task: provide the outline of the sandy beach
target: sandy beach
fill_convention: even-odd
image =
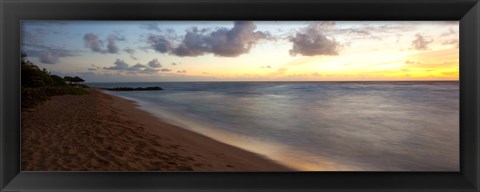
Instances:
[[[70,95],[56,96],[34,109],[22,112],[21,171],[28,171],[287,171],[291,169],[259,155],[212,139],[197,133],[164,122],[148,113],[137,108],[134,102],[106,94],[97,89],[90,89],[91,94],[85,95]]]

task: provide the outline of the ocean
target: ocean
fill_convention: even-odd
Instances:
[[[304,171],[459,171],[459,83],[455,81],[418,81],[416,82],[165,82],[133,83],[86,83],[93,87],[135,87],[160,86],[166,90],[160,91],[140,91],[122,92],[104,91],[106,93],[136,101],[140,108],[168,122],[224,142],[256,153],[296,169]]]

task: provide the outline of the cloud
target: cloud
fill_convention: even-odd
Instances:
[[[425,38],[421,35],[418,33],[414,36],[416,37],[415,40],[412,41],[412,47],[417,50],[424,50],[428,49],[428,44],[432,43],[433,41],[433,39],[429,40],[425,40]]]
[[[93,33],[86,33],[83,38],[85,45],[85,47],[89,48],[94,52],[103,53],[101,54],[106,54],[111,53],[109,54],[119,53],[119,49],[116,43],[116,41],[122,41],[126,39],[117,35],[110,35],[107,39],[107,44],[106,49],[102,49],[104,42],[98,38],[98,36]]]
[[[160,62],[156,59],[154,59],[148,62],[148,66],[149,66],[153,68],[160,68],[161,66]]]
[[[418,23],[412,22],[403,22],[402,24],[398,24],[390,22],[382,24],[373,22],[374,23],[368,22],[364,23],[360,22],[359,25],[345,26],[345,25],[340,28],[336,28],[335,25],[336,22],[329,22],[329,24],[325,24],[325,21],[323,25],[329,27],[323,27],[323,35],[328,36],[326,37],[333,36],[339,36],[346,35],[350,41],[354,42],[358,39],[369,39],[381,41],[385,38],[389,38],[393,34],[397,35],[397,40],[399,34],[396,34],[400,31],[402,32],[411,31],[415,29],[419,26]]]
[[[266,66],[261,66],[262,69],[271,69],[272,67],[268,65]]]
[[[118,49],[119,50],[117,45],[116,44],[114,40],[110,39],[108,39],[107,52],[110,53],[118,53]]]
[[[325,55],[338,55],[338,52],[341,46],[334,38],[330,38],[324,35],[324,31],[334,29],[334,22],[320,22],[318,23],[313,23],[308,26],[304,29],[298,32],[293,36],[289,36],[289,41],[293,43],[292,49],[290,49],[289,53],[294,56],[298,54],[306,56]]]
[[[404,64],[415,64],[417,62],[408,60],[404,62],[406,63]]]
[[[208,33],[207,30],[200,30],[196,28],[189,29],[180,44],[176,48],[172,50],[172,53],[178,56],[197,56],[209,53],[219,56],[230,57],[235,57],[245,53],[248,53],[252,47],[256,45],[261,40],[270,38],[271,36],[268,32],[255,31],[256,25],[251,21],[235,21],[232,29],[224,28],[220,28]]]
[[[59,58],[64,57],[75,56],[75,55],[72,51],[63,49],[60,49],[48,47],[44,47],[44,49],[37,50],[31,49],[24,50],[26,51],[27,56],[32,57],[37,57],[40,61],[41,63],[48,64],[54,64],[59,62]]]
[[[378,30],[376,32],[376,28],[367,26],[359,26],[361,27],[334,29],[332,30],[324,33],[324,35],[328,35],[330,34],[335,35],[346,34],[352,38],[353,39],[372,39],[382,41],[381,33],[380,35]]]
[[[107,52],[110,53],[118,53],[119,51],[119,49],[117,45],[116,46],[116,41],[124,41],[125,39],[125,37],[120,36],[111,34],[113,35],[110,35],[107,40],[108,44],[107,45]]]
[[[188,71],[184,70],[181,70],[177,71],[177,73],[186,73]]]
[[[446,40],[442,42],[442,45],[456,45],[454,46],[459,47],[459,40],[457,39],[448,39],[450,40]]]
[[[39,51],[37,57],[38,55],[38,57],[42,63],[51,64],[57,63],[60,55],[57,54],[57,53],[46,50],[41,50],[43,51]]]
[[[102,48],[101,48],[103,43],[102,41],[98,39],[98,36],[92,33],[88,33],[84,35],[83,39],[85,43],[85,47],[87,47],[91,49],[92,51],[97,52],[102,52]]]
[[[248,52],[261,40],[271,38],[271,36],[268,32],[255,31],[256,25],[251,21],[235,21],[233,28],[219,28],[214,30],[208,29],[199,29],[195,27],[188,29],[184,37],[177,38],[176,35],[172,35],[173,31],[167,33],[168,37],[162,34],[150,34],[146,37],[146,41],[150,46],[154,50],[161,53],[169,53],[177,56],[184,57],[189,56],[193,57],[208,54],[212,54],[217,56],[230,57],[235,57]],[[178,45],[173,46],[173,39],[179,39]]]
[[[127,48],[125,48],[124,51],[129,54],[129,55],[132,59],[137,60],[137,59],[133,54],[136,52],[135,49]]]
[[[37,45],[41,43],[41,41],[40,37],[39,37],[33,33],[26,31],[25,30],[22,34],[22,43],[25,44],[33,45]]]
[[[173,70],[166,68],[161,69],[160,71],[164,72],[168,72]]]
[[[449,30],[441,34],[440,37],[443,37],[452,35],[457,34],[456,31],[451,28]]]
[[[127,48],[125,48],[124,51],[129,54],[134,54],[136,52],[135,49]]]
[[[132,71],[137,71],[145,68],[148,66],[138,63],[137,64],[132,66],[127,69],[127,70]]]
[[[144,69],[138,72],[141,72],[139,73],[152,74],[156,74],[159,70],[158,69],[150,68],[146,68]]]
[[[162,31],[158,25],[159,24],[155,23],[149,22],[150,23],[145,23],[140,26],[140,27],[148,30],[152,30],[155,31],[160,32]]]
[[[142,73],[145,74],[154,74],[160,71],[161,70],[151,67],[150,66],[150,62],[155,61],[158,59],[154,59],[147,64],[144,64],[138,63],[132,66],[131,66],[123,60],[117,59],[116,60],[113,64],[115,66],[107,67],[102,68],[105,70],[111,70],[115,71],[124,72],[128,74]]]
[[[146,40],[149,45],[150,43],[151,48],[152,48],[156,51],[162,53],[166,53],[172,50],[172,44],[165,36],[161,35],[159,35],[149,34]]]
[[[77,56],[76,51],[69,50],[64,48],[60,48],[56,47],[43,45],[40,37],[36,34],[28,32],[24,32],[22,35],[22,51],[26,53],[28,57],[37,57],[41,63],[48,64],[54,64],[60,62],[60,58],[64,57]]]
[[[124,51],[130,55],[130,58],[134,59],[132,60],[136,60],[138,59],[134,56],[132,55],[136,53],[134,52],[138,52],[136,50],[128,47],[122,50]]]
[[[129,66],[125,61],[118,59],[116,59],[115,63],[114,61],[114,66],[110,67],[105,67],[102,69],[109,70],[126,70],[130,67]]]

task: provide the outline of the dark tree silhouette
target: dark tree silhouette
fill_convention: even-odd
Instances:
[[[50,75],[53,80],[54,83],[53,86],[65,86],[66,84],[65,80],[59,76],[55,75]]]
[[[76,76],[72,78],[71,83],[72,81],[75,85],[76,84],[86,81],[85,80],[77,76]]]
[[[63,78],[59,76],[52,74],[45,69],[41,69],[33,63],[29,61],[26,54],[23,51],[21,54],[21,90],[22,110],[29,108],[34,107],[42,103],[47,100],[50,96],[61,95],[78,95],[89,94],[88,90],[84,89],[88,86],[82,85],[78,85],[79,82],[84,82],[83,78],[77,77],[68,77]],[[76,85],[74,86],[67,85],[66,81],[70,82],[70,85],[73,81]]]
[[[73,77],[67,76],[66,75],[63,79],[70,84],[72,84]]]

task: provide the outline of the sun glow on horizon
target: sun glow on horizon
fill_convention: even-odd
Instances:
[[[374,21],[298,22],[288,21],[270,22],[266,21],[240,22],[157,21],[134,22],[112,21],[108,22],[96,21],[28,21],[22,23],[22,49],[34,63],[58,75],[80,75],[89,82],[138,81],[362,81],[405,80],[459,80],[459,22],[429,21]]]

